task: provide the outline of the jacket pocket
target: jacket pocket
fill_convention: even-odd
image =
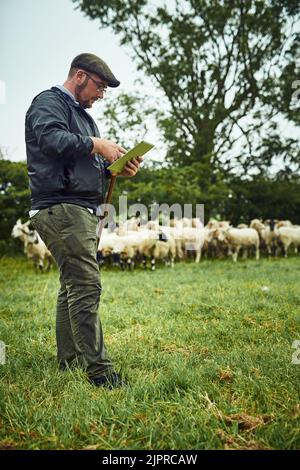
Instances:
[[[51,172],[44,171],[43,173],[31,172],[30,177],[30,188],[34,194],[39,193],[37,194],[42,194],[51,193],[65,189],[66,183],[63,175],[59,173]]]

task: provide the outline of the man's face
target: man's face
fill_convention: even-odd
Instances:
[[[84,108],[91,108],[95,101],[99,99],[103,98],[105,91],[107,87],[107,83],[95,74],[90,72],[86,72],[82,70],[78,70],[76,73],[76,77],[75,98],[80,104]]]

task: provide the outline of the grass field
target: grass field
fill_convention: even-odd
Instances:
[[[130,386],[117,390],[97,389],[87,383],[81,370],[58,372],[56,364],[55,339],[55,306],[59,275],[56,270],[44,275],[35,274],[31,265],[24,259],[1,258],[0,338],[6,345],[6,363],[0,366],[0,449],[300,449],[300,402],[299,389],[300,365],[292,364],[293,341],[300,338],[300,259],[294,258],[286,260],[239,261],[236,266],[230,261],[203,261],[197,266],[191,263],[176,265],[174,269],[161,267],[155,272],[137,270],[133,273],[102,270],[103,295],[100,310],[107,346],[116,368],[127,377]]]

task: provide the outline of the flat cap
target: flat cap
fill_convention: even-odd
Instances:
[[[80,68],[89,72],[97,74],[101,78],[107,82],[109,87],[117,87],[121,84],[116,78],[106,63],[96,55],[89,53],[82,53],[75,57],[71,63],[71,67]]]

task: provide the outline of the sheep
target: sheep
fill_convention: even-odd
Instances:
[[[293,225],[291,221],[289,220],[279,220],[281,221],[277,221],[276,226],[276,228],[285,227],[293,227]]]
[[[144,268],[146,268],[147,258],[151,258],[151,268],[154,272],[155,268],[156,260],[163,260],[167,263],[174,267],[174,259],[176,255],[176,246],[173,237],[167,235],[161,231],[159,233],[155,232],[152,232],[152,236],[147,238],[139,244],[138,249],[138,253],[142,256]]]
[[[291,237],[288,232],[282,231],[279,237],[279,230],[287,228],[292,230],[300,229],[300,227],[292,225],[290,221],[279,221],[268,219],[264,223],[258,219],[253,219],[248,227],[243,223],[239,224],[237,228],[233,228],[228,221],[210,220],[204,228],[198,220],[184,218],[179,220],[175,219],[170,222],[170,226],[160,226],[158,220],[150,221],[144,226],[139,225],[138,219],[131,219],[122,224],[110,233],[106,229],[99,244],[97,257],[104,259],[113,259],[114,263],[123,269],[125,265],[129,268],[133,268],[136,261],[142,258],[145,267],[147,257],[151,258],[152,268],[155,269],[155,259],[168,258],[173,266],[175,256],[182,261],[190,251],[195,252],[195,261],[199,263],[203,251],[213,257],[231,255],[236,263],[241,248],[243,251],[243,257],[247,256],[248,251],[253,245],[258,260],[261,252],[264,247],[270,256],[279,246],[283,246],[285,257],[287,249],[291,245],[298,247],[297,237]],[[195,224],[200,228],[193,228]],[[295,230],[290,233],[296,235]],[[163,254],[167,250],[167,255]]]
[[[112,254],[115,242],[116,242],[118,235],[114,232],[110,232],[108,229],[104,228],[102,232],[101,237],[98,244],[97,251],[97,261],[101,264],[110,259],[110,257]],[[119,266],[119,261],[118,257],[114,257],[113,260],[113,264],[118,264]]]
[[[282,244],[283,245],[283,249],[284,257],[287,258],[287,254],[289,246],[293,245],[298,252],[298,248],[300,245],[300,227],[281,226],[278,230],[278,238]]]
[[[219,241],[225,241],[228,243],[233,260],[235,262],[237,261],[238,253],[241,248],[248,248],[254,246],[256,250],[256,259],[259,260],[259,238],[258,234],[256,230],[252,228],[244,228],[240,229],[236,228],[227,228],[226,230],[217,230],[217,237]]]
[[[195,262],[198,264],[201,258],[202,250],[205,241],[206,233],[204,229],[198,229],[191,227],[185,227],[182,231],[182,242],[185,253],[187,256],[187,253],[193,251],[195,254]]]
[[[266,220],[264,224],[260,219],[253,219],[250,223],[250,227],[256,230],[259,236],[260,240],[260,249],[267,251],[269,258],[273,255],[275,255],[277,247],[278,247],[277,238],[276,222],[270,219]]]
[[[112,256],[114,260],[118,259],[118,263],[122,270],[124,269],[125,265],[127,266],[130,270],[134,268],[135,261],[134,263],[136,252],[135,248],[127,239],[127,243],[125,240],[120,240],[114,247],[112,254]]]
[[[175,244],[176,256],[179,260],[183,259],[184,255],[184,251],[182,245],[181,228],[181,230],[173,226],[160,226],[158,230],[157,229],[157,234],[162,233],[166,235],[168,237],[173,239]]]
[[[24,253],[27,254],[27,250],[26,249],[27,245],[27,241],[29,230],[28,226],[30,223],[30,221],[25,222],[27,223],[22,224],[21,219],[18,219],[12,230],[11,235],[14,238],[18,238],[23,242],[24,246]]]
[[[175,218],[170,220],[170,227],[178,228],[180,229],[188,227],[192,227],[194,223],[195,226],[198,225],[198,219],[189,219],[188,217],[184,217],[180,219]]]
[[[118,234],[114,241],[112,255],[119,255],[119,264],[122,269],[124,269],[124,261],[129,269],[133,269],[135,260],[137,258],[139,246],[145,241],[155,237],[155,232],[145,229],[141,229],[138,231],[128,231],[126,235],[119,236]]]
[[[120,223],[120,228],[121,228],[125,231],[123,232],[130,231],[138,231],[140,226],[140,219],[138,218],[132,217],[132,218],[127,220],[121,224]]]
[[[264,233],[264,237],[266,242],[267,249],[269,257],[272,255],[275,256],[279,247],[278,231],[277,226],[278,221],[273,219],[268,219],[263,222],[266,228],[266,229]]]
[[[158,220],[151,220],[147,222],[146,227],[147,228],[150,230],[157,230],[158,232],[159,228],[159,224]]]
[[[252,219],[249,226],[251,228],[257,229],[258,233],[262,231],[265,227],[265,226],[261,220],[259,219]]]
[[[44,261],[47,261],[47,266],[46,270],[49,271],[53,263],[53,259],[51,253],[47,248],[45,244],[36,230],[29,230],[30,220],[23,224],[19,218],[12,230],[11,234],[13,238],[19,238],[24,244],[24,252],[27,256],[28,259],[32,259],[36,270],[38,266],[42,273],[44,269]]]
[[[41,271],[45,270],[44,269],[44,261],[47,261],[46,271],[49,271],[54,261],[52,256],[50,252],[47,248],[40,236],[36,230],[30,230],[28,234],[27,247],[27,254],[28,258],[33,260],[36,270],[38,265]]]
[[[176,250],[176,254],[179,259],[183,259],[191,251],[195,253],[195,262],[199,262],[201,258],[202,247],[203,247],[207,234],[204,228],[196,228],[183,226],[173,227],[161,226],[161,231],[174,240]]]
[[[220,228],[210,228],[204,227],[205,236],[205,240],[203,248],[204,253],[208,256],[213,258],[217,257],[220,258],[224,257],[228,255],[229,247],[227,242],[225,239],[221,241],[219,239]]]
[[[230,221],[219,221],[218,223],[220,228],[222,229],[226,229],[230,227],[231,225]]]
[[[204,227],[203,223],[202,222],[199,218],[193,218],[191,219],[192,225],[190,225],[194,228],[200,229]]]
[[[210,219],[206,226],[207,228],[211,230],[214,229],[219,229],[217,228],[225,229],[231,226],[230,221],[218,221],[214,219]]]

